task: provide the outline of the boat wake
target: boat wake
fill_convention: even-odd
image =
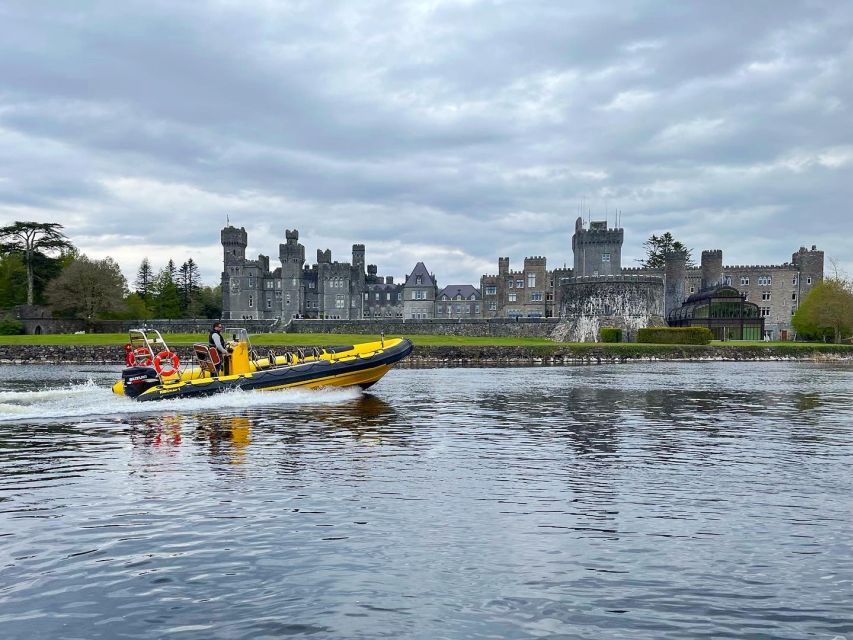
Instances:
[[[362,396],[359,388],[334,388],[317,390],[289,389],[272,392],[235,390],[211,396],[153,403],[140,403],[126,397],[114,395],[110,390],[90,380],[84,383],[48,389],[24,391],[0,391],[0,423],[54,420],[58,419],[103,416],[118,417],[131,414],[185,413],[203,410],[237,409],[294,404],[306,405],[339,403],[352,400]]]

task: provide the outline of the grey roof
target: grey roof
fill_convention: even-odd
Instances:
[[[405,286],[436,286],[436,284],[423,262],[418,262],[412,271],[408,276],[405,283]],[[416,276],[422,276],[422,281],[420,285],[416,285]]]
[[[464,300],[470,299],[473,294],[475,299],[480,299],[480,290],[474,287],[475,286],[464,284],[466,285],[448,285],[438,293],[439,298],[445,295],[450,299],[454,299],[457,295],[461,295]]]

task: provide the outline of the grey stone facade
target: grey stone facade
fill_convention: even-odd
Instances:
[[[436,304],[436,318],[457,319],[477,319],[481,317],[481,304],[480,291],[471,285],[449,285],[438,293],[438,298]]]
[[[376,265],[368,265],[365,274],[365,246],[361,244],[352,245],[352,262],[333,261],[330,250],[317,250],[317,263],[310,265],[305,264],[305,247],[300,244],[298,230],[285,230],[285,243],[279,245],[279,260],[282,265],[271,271],[269,257],[260,254],[257,260],[246,259],[247,234],[244,228],[225,227],[221,233],[224,256],[224,270],[222,276],[223,306],[223,320],[274,320],[286,324],[296,318],[360,319],[381,312],[383,317],[390,312],[396,316],[402,309],[399,287],[395,287],[392,279],[384,279],[376,274]],[[381,294],[382,300],[371,300],[370,293]]]
[[[510,269],[510,259],[506,257],[498,258],[498,273],[494,275],[483,275],[480,280],[480,292],[482,299],[482,318],[545,318],[554,316],[554,294],[553,274],[548,271],[546,257],[525,257],[522,270],[514,271]]]

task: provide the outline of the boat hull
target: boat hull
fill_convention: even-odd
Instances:
[[[367,356],[360,355],[357,344],[353,349],[353,355],[344,355],[340,358],[322,358],[310,359],[288,366],[278,365],[258,368],[249,372],[233,375],[213,377],[183,378],[154,386],[133,398],[141,402],[206,396],[234,390],[259,391],[270,391],[294,388],[353,387],[368,388],[377,382],[398,362],[411,353],[413,344],[407,339],[395,340],[393,346],[377,350]],[[122,383],[118,381],[112,390],[123,395]]]

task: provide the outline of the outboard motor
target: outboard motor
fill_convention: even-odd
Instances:
[[[133,366],[123,369],[122,374],[122,380],[125,395],[131,398],[135,398],[148,389],[160,383],[159,378],[155,369],[149,366]]]

